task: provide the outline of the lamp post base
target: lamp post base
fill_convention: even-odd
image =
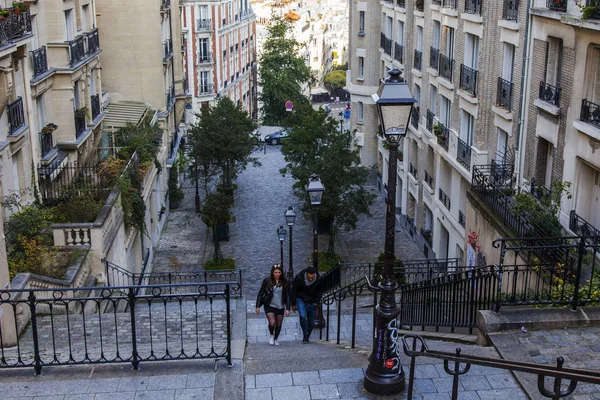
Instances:
[[[390,374],[380,375],[375,373],[369,369],[365,370],[363,385],[364,389],[373,394],[380,395],[392,395],[397,394],[405,390],[405,377],[403,369],[399,374]]]

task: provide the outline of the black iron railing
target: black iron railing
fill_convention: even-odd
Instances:
[[[503,79],[499,77],[497,84],[497,92],[496,105],[504,108],[512,112],[512,95],[513,83]]]
[[[29,11],[19,14],[11,13],[2,20],[0,20],[0,45],[2,45],[20,38],[25,34],[32,31],[31,24],[31,18],[30,13]]]
[[[92,54],[100,49],[99,42],[99,36],[98,29],[94,29],[94,30],[90,32],[87,34],[88,48],[88,55]]]
[[[48,71],[48,64],[46,46],[41,46],[41,47],[31,52],[32,53],[33,73],[34,78]]]
[[[468,67],[461,63],[460,76],[460,88],[473,96],[477,96],[477,85],[478,71],[472,68]]]
[[[175,90],[174,85],[171,85],[171,86],[167,93],[166,94],[166,108],[169,110],[175,101]]]
[[[394,50],[394,59],[402,64],[403,64],[403,58],[404,46],[398,43],[395,43]]]
[[[430,132],[432,132],[434,121],[435,114],[428,109],[427,111],[426,118],[426,129]]]
[[[456,9],[457,7],[457,0],[442,0],[442,6],[445,8],[452,9]]]
[[[459,210],[459,216],[458,221],[460,225],[464,228],[466,224],[466,217],[463,212]]]
[[[76,110],[74,113],[75,128],[76,138],[79,138],[81,134],[85,131],[87,127],[86,122],[86,114]]]
[[[212,84],[205,83],[201,83],[198,88],[199,94],[205,95],[214,93],[213,86]]]
[[[101,95],[97,94],[91,96],[91,112],[92,120],[95,120],[96,118],[101,112],[100,96]]]
[[[418,129],[418,127],[420,116],[420,111],[418,107],[414,107],[411,113],[411,122],[412,126],[416,129]]]
[[[62,167],[60,174],[50,179],[54,170],[46,167],[39,167],[38,172],[40,187],[40,193],[44,204],[55,204],[58,202],[67,200],[74,195],[85,192],[97,198],[106,198],[114,186],[114,182],[109,178],[109,174],[103,172],[101,165],[69,165]],[[51,133],[49,138],[42,137],[42,147],[50,151],[52,147]]]
[[[586,3],[586,7],[595,7],[595,9],[591,14],[589,18],[594,19],[600,19],[600,0],[587,0]]]
[[[427,170],[424,171],[425,179],[424,177],[425,182],[429,187],[433,189],[434,187],[434,182],[433,177],[429,174]]]
[[[210,30],[211,30],[211,19],[197,19],[197,24],[196,22],[197,30],[197,31]]]
[[[471,158],[471,154],[472,150],[470,145],[464,141],[458,138],[457,151],[457,161],[468,170],[470,170]]]
[[[392,40],[388,38],[387,37],[383,32],[381,32],[380,45],[381,48],[383,48],[385,54],[386,54],[391,56],[392,46]]]
[[[475,14],[481,14],[482,0],[466,0],[465,3],[465,11],[466,13]]]
[[[433,48],[435,47],[430,47],[430,60],[429,64],[430,68],[437,70],[439,69],[439,49]]]
[[[405,8],[405,0],[396,0],[396,6],[398,7]]]
[[[535,178],[532,178],[529,183],[529,190],[531,195],[535,198],[543,205],[547,207],[551,204],[552,200],[552,194],[551,190],[542,184],[537,184]]]
[[[560,94],[560,88],[556,87],[545,82],[541,80],[539,90],[539,98],[549,103],[559,106]]]
[[[69,42],[70,62],[70,66],[73,67],[77,63],[83,60],[86,56],[84,38],[83,36],[80,36],[75,39]]]
[[[440,76],[441,76],[450,82],[454,81],[453,80],[453,70],[454,60],[442,54],[440,54],[439,59],[439,64]]]
[[[600,126],[600,105],[589,101],[583,98],[582,103],[582,107],[580,115],[580,119],[585,122],[598,126]]]
[[[424,0],[419,0],[415,1],[415,7],[417,11],[422,12],[423,12],[424,8]]]
[[[18,97],[15,101],[12,102],[7,105],[8,116],[9,128],[9,133],[12,134],[20,128],[26,124],[25,119],[25,115],[24,110],[23,101],[22,97]]]
[[[142,362],[150,362],[189,359],[210,359],[225,358],[231,366],[231,320],[230,307],[232,283],[196,283],[192,284],[143,286],[140,294],[136,294],[137,287],[102,287],[78,288],[79,293],[99,293],[85,297],[73,296],[73,288],[64,288],[17,290],[0,290],[0,305],[15,315],[24,310],[31,320],[24,333],[18,336],[16,346],[9,349],[2,342],[4,335],[0,335],[0,348],[4,348],[0,360],[0,368],[33,368],[38,376],[45,366],[92,364],[131,363],[136,371]],[[14,326],[3,325],[0,329],[20,330],[16,321]]]
[[[448,195],[440,188],[438,190],[438,198],[447,209],[450,210],[451,208],[451,201]]]
[[[414,52],[414,59],[413,66],[415,70],[421,71],[422,65],[422,52],[418,50],[415,49]]]
[[[418,179],[418,171],[416,167],[411,163],[409,163],[409,174],[413,176],[416,179]]]
[[[515,21],[515,23],[518,19],[518,14],[519,0],[504,0],[503,7],[503,13],[502,18],[505,20],[511,21]]]
[[[206,52],[204,53],[200,53],[198,57],[198,63],[209,63],[213,61],[212,55],[210,52]]]
[[[548,10],[549,9],[555,11],[565,12],[567,9],[567,0],[547,0],[546,2]]]
[[[47,133],[45,134],[41,132],[39,132],[40,145],[41,149],[41,158],[44,158],[52,149],[54,145],[53,144],[53,137],[52,133]]]
[[[163,44],[163,61],[168,61],[173,55],[172,38],[168,38]]]
[[[577,214],[575,210],[571,210],[570,214],[569,225],[569,229],[577,235],[587,237],[600,237],[600,230],[597,229],[583,218]]]
[[[447,151],[448,151],[449,147],[449,136],[450,132],[449,129],[442,124],[438,124],[438,133],[436,133],[437,139],[437,143],[443,148]]]

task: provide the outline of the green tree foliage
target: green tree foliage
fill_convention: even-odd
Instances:
[[[302,86],[311,81],[311,73],[303,58],[298,56],[298,51],[301,45],[293,36],[291,23],[276,15],[272,15],[271,19],[272,23],[267,29],[267,35],[264,45],[263,52],[259,60],[260,68],[260,84],[263,90],[258,99],[262,102],[263,121],[264,125],[289,125],[286,121],[290,113],[285,111],[285,101],[292,101],[297,108],[301,103],[307,103],[308,99],[302,94]]]
[[[199,213],[204,223],[212,229],[214,249],[213,262],[218,264],[223,262],[223,258],[216,232],[217,226],[227,224],[231,216],[229,210],[232,204],[232,198],[224,193],[215,192],[217,193],[209,193],[205,198],[204,204],[202,206]]]
[[[346,83],[346,75],[345,71],[341,70],[333,70],[326,75],[324,79],[324,83],[327,89],[331,90],[334,89],[339,89],[344,87]]]
[[[283,175],[290,173],[295,180],[293,187],[296,195],[302,199],[306,199],[305,187],[311,175],[315,173],[320,177],[325,189],[319,212],[321,217],[330,218],[330,233],[328,253],[334,255],[334,226],[341,226],[347,229],[355,229],[358,216],[362,214],[370,216],[369,207],[377,196],[370,193],[363,188],[368,172],[367,168],[359,165],[360,158],[357,150],[352,148],[353,135],[346,131],[340,133],[339,124],[322,110],[317,111],[307,108],[303,114],[298,116],[301,122],[293,128],[290,135],[290,139],[283,143],[282,149],[286,162],[286,166],[280,170]],[[308,210],[310,205],[305,202],[304,211]]]

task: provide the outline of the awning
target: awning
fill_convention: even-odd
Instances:
[[[328,93],[330,92],[326,89],[322,87],[314,87],[316,88],[311,88],[311,95],[317,94],[321,94]]]
[[[140,102],[127,102],[111,102],[104,110],[106,115],[102,122],[102,126],[103,130],[109,130],[112,128],[116,129],[125,127],[128,122],[135,124],[138,124],[144,117],[148,109],[147,104]]]

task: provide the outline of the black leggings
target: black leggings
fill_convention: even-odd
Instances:
[[[273,335],[275,340],[278,339],[282,327],[282,323],[284,318],[284,309],[279,309],[268,306],[265,306],[265,313],[268,321],[270,334]]]

